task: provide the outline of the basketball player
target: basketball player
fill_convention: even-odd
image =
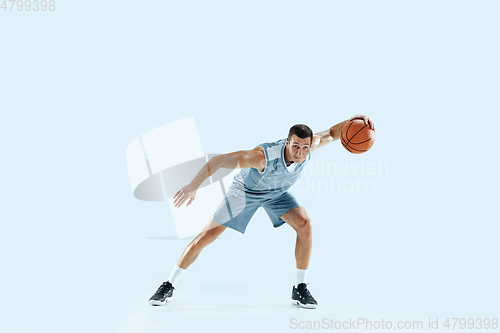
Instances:
[[[300,176],[315,149],[322,147],[340,138],[341,131],[345,124],[354,119],[361,119],[374,130],[374,124],[367,116],[357,115],[350,119],[342,122],[325,131],[314,134],[308,126],[300,124],[292,126],[287,137],[275,142],[264,143],[250,150],[243,150],[217,156],[208,161],[190,183],[177,192],[174,197],[174,206],[179,207],[185,203],[188,207],[194,200],[198,187],[210,176],[220,168],[242,169],[234,178],[224,199],[204,228],[189,244],[181,255],[168,280],[163,283],[148,302],[153,305],[161,305],[171,300],[174,288],[182,274],[197,258],[203,249],[217,238],[228,227],[243,233],[253,215],[259,207],[263,207],[275,228],[286,223],[295,230],[297,235],[295,248],[296,268],[296,284],[292,287],[291,302],[305,308],[316,308],[318,304],[307,288],[306,276],[312,250],[312,233],[311,222],[306,211],[291,194],[287,191]]]

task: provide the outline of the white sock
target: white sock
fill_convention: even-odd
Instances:
[[[300,283],[305,283],[306,279],[307,269],[298,269],[297,267],[296,278],[296,286],[297,288]]]
[[[168,280],[174,286],[175,286],[177,282],[185,270],[181,268],[177,265],[176,264]]]

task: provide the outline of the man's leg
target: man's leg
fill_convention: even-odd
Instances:
[[[297,272],[296,285],[293,286],[291,300],[293,304],[297,304],[302,307],[307,308],[317,308],[317,302],[310,293],[305,282],[306,273],[308,268],[312,250],[312,229],[311,222],[304,207],[296,207],[287,211],[281,218],[284,221],[292,227],[297,232],[297,237],[295,249],[295,253]]]
[[[204,248],[215,240],[227,227],[219,224],[213,221],[213,215],[207,224],[204,228],[188,245],[182,254],[172,272],[169,279],[160,286],[154,295],[150,298],[149,303],[153,305],[161,305],[169,301],[172,297],[174,288],[173,286],[180,277],[184,270],[194,262]]]
[[[292,227],[297,232],[297,237],[295,251],[295,256],[297,265],[297,269],[307,270],[309,263],[312,250],[312,231],[311,222],[304,207],[296,207],[287,211],[281,218],[284,221]]]
[[[213,221],[211,216],[209,221],[202,231],[189,243],[177,262],[177,266],[185,270],[195,261],[201,252],[206,246],[210,244],[222,234],[222,233],[227,227],[219,224]]]

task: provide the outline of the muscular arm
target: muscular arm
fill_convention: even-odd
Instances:
[[[339,139],[341,131],[345,124],[346,124],[351,120],[346,120],[340,123],[339,123],[324,131],[313,134],[313,141],[311,147],[311,152],[318,148],[322,147],[330,143]]]
[[[221,168],[232,169],[240,169],[253,167],[261,171],[264,169],[266,161],[263,149],[261,147],[257,147],[251,150],[243,150],[225,154],[216,156],[210,159],[201,169],[191,182],[191,185],[197,188],[210,176],[212,175]]]
[[[185,201],[188,207],[195,199],[197,189],[207,178],[215,173],[220,168],[234,169],[239,168],[248,168],[252,167],[257,169],[260,171],[264,170],[266,164],[265,153],[261,147],[257,147],[251,150],[244,150],[217,156],[210,159],[201,169],[189,184],[185,186],[174,195],[174,207],[180,207]]]
[[[354,119],[360,119],[364,120],[366,124],[370,126],[370,128],[374,130],[374,126],[373,122],[367,116],[361,115],[356,115],[347,120],[346,120],[331,127],[331,128],[321,132],[319,132],[313,135],[313,141],[311,147],[311,151],[328,144],[339,139],[343,128],[349,122]]]

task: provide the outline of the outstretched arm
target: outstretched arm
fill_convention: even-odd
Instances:
[[[264,169],[266,163],[264,151],[261,147],[257,147],[251,150],[244,150],[216,156],[210,159],[200,170],[190,183],[177,192],[173,198],[175,207],[180,207],[183,203],[187,201],[186,206],[189,206],[195,198],[196,194],[196,191],[203,182],[221,168],[232,169],[248,168],[252,167],[257,169],[260,171]]]
[[[331,127],[331,128],[321,132],[315,133],[313,136],[313,141],[311,147],[311,152],[318,148],[322,147],[330,143],[339,139],[342,130],[345,125],[354,119],[361,119],[365,121],[365,124],[369,125],[371,129],[375,129],[373,122],[366,116],[360,115],[356,115],[347,120],[346,120]]]

